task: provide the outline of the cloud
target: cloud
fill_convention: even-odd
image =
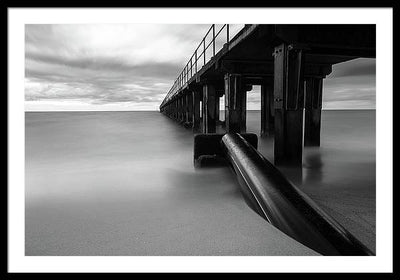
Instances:
[[[120,108],[133,110],[147,108],[153,110],[157,109],[174,81],[208,29],[210,25],[136,24],[57,24],[53,25],[25,25],[25,97],[27,108],[43,108],[48,106],[48,110],[75,106],[82,108]],[[324,108],[335,106],[375,106],[375,59],[358,59],[335,65],[333,73],[324,80]],[[259,107],[260,95],[251,93],[247,96],[251,107]],[[241,25],[229,27],[236,32],[240,29]],[[259,92],[259,88],[255,87],[255,91]]]
[[[369,59],[359,58],[334,65],[333,68],[334,71],[332,73],[328,78],[346,77],[355,76],[375,76],[376,72],[376,60],[374,59]]]
[[[57,101],[76,100],[85,103],[95,105],[113,103],[152,103],[151,108],[159,105],[186,61],[207,29],[208,25],[178,25],[124,24],[90,24],[88,25],[26,25],[25,42],[25,99],[27,103],[51,100]]]
[[[334,65],[332,73],[324,80],[323,95],[323,108],[328,109],[348,108],[365,109],[371,109],[376,107],[376,88],[375,59],[356,59],[354,60]]]

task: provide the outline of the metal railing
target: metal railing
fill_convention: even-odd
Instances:
[[[226,43],[228,47],[230,38],[230,31],[229,24],[224,24],[217,31],[215,24],[212,24],[196,49],[183,69],[174,82],[160,106],[161,107],[166,103],[178,92],[184,87],[185,87],[192,77],[196,75],[200,69],[210,61],[214,57],[217,52],[223,48]],[[216,45],[216,40],[220,34],[221,35],[224,30],[225,39],[223,39],[225,43],[219,49]],[[210,47],[212,45],[212,55],[207,56],[207,51]],[[206,44],[208,37],[211,36],[211,40]]]

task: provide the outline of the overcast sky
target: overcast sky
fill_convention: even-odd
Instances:
[[[157,110],[160,104],[177,76],[192,54],[210,25],[95,24],[87,25],[64,24],[60,25],[25,25],[25,110],[30,111],[83,110]],[[324,80],[323,107],[327,109],[350,108],[364,109],[375,108],[375,59],[358,59],[353,61],[335,65],[333,73]],[[260,109],[259,87],[255,87],[248,95],[248,109]]]

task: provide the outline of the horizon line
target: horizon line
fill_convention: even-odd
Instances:
[[[158,110],[53,110],[55,111],[49,110],[42,110],[44,111],[38,110],[26,110],[23,112],[27,113],[42,112],[161,112]],[[366,110],[376,110],[376,108],[359,108],[361,109],[355,108],[330,108],[326,109],[322,109],[322,111],[342,111],[361,110],[359,111]],[[262,111],[260,110],[246,110],[249,111]],[[222,111],[226,111],[224,110],[219,110]]]

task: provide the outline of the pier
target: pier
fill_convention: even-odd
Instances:
[[[223,124],[227,133],[246,133],[246,94],[255,85],[261,85],[261,120],[260,135],[274,135],[274,165],[301,166],[304,146],[320,146],[320,138],[323,79],[332,72],[332,65],[357,58],[375,58],[375,25],[246,25],[231,39],[229,23],[221,26],[212,25],[174,82],[160,106],[160,112],[192,129],[196,133],[214,134],[219,121],[220,110],[219,99],[224,96],[225,104],[225,120]],[[217,42],[225,41],[221,48],[217,49]]]
[[[371,25],[246,25],[230,40],[229,24],[217,28],[215,24],[211,26],[169,91],[160,106],[160,112],[189,128],[195,133],[194,146],[194,164],[199,165],[202,157],[223,157],[233,168],[248,200],[252,202],[255,211],[273,225],[296,240],[324,255],[374,255],[372,251],[315,204],[310,198],[289,181],[285,177],[275,166],[300,168],[303,163],[303,147],[320,147],[322,98],[324,78],[332,72],[332,65],[358,58],[375,58],[375,27]],[[247,94],[255,84],[261,86],[261,126],[259,132],[260,136],[270,136],[274,137],[273,150],[274,165],[257,152],[257,135],[246,132]],[[225,121],[220,121],[220,97],[225,99]],[[223,35],[226,41],[220,50],[216,49],[216,42]],[[225,134],[217,134],[217,127],[220,123]],[[209,48],[213,55],[207,59],[206,55]]]

